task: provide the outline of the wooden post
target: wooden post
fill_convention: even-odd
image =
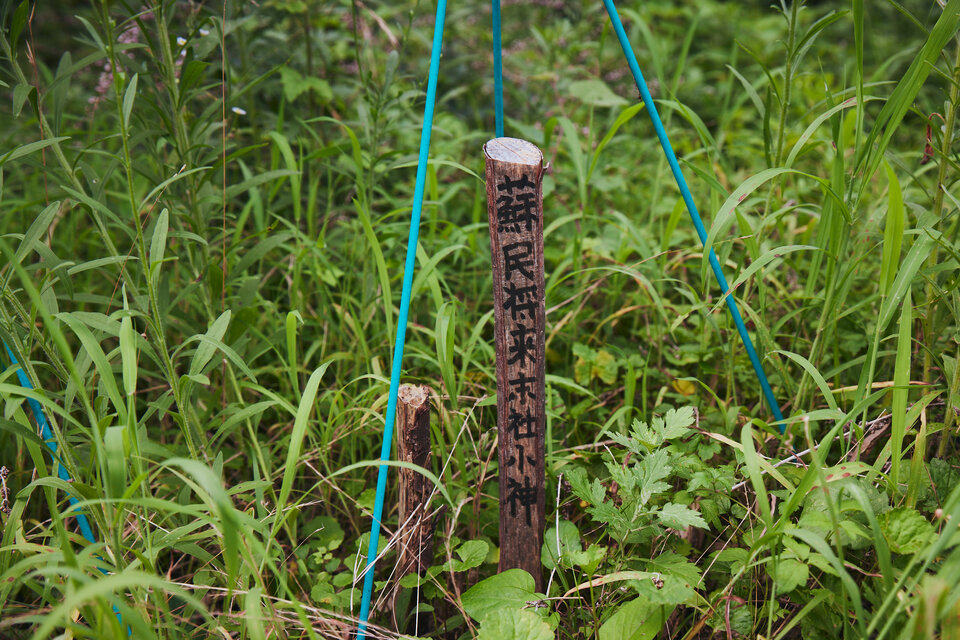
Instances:
[[[514,567],[524,569],[534,577],[538,590],[543,588],[540,559],[545,513],[544,464],[545,410],[545,328],[542,185],[543,159],[541,151],[529,142],[512,138],[497,138],[485,143],[487,201],[491,243],[495,321],[495,335],[498,399],[497,408],[500,509],[500,572]]]
[[[429,517],[429,500],[434,487],[432,483],[421,474],[411,469],[401,468],[399,473],[400,479],[399,512],[399,568],[397,583],[405,576],[414,572],[422,575],[433,562],[433,537],[435,520]],[[403,385],[399,388],[396,421],[399,433],[398,444],[398,459],[429,469],[431,456],[429,391],[426,386]],[[411,621],[411,628],[416,627],[421,634],[427,629],[427,620]],[[396,589],[393,602],[395,616],[400,612],[396,612],[400,590]]]

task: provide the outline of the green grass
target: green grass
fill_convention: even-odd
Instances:
[[[496,574],[497,466],[492,298],[481,145],[494,134],[489,6],[454,2],[449,9],[403,380],[430,386],[437,533],[435,567],[420,581],[407,578],[401,603],[422,602],[433,637],[534,638],[953,638],[960,619],[960,482],[956,414],[960,400],[960,316],[956,130],[960,93],[960,1],[848,3],[623,2],[620,11],[705,221],[790,425],[779,437],[599,3],[543,3],[504,6],[506,133],[538,143],[550,164],[544,187],[547,330],[547,533],[543,557],[550,593],[536,595],[525,574]],[[22,390],[6,357],[0,358],[0,451],[6,512],[0,515],[0,638],[196,638],[338,638],[355,628],[398,306],[434,7],[432,3],[259,3],[2,5],[0,171],[0,336],[17,355],[37,391]],[[374,636],[399,636],[387,599],[396,553],[391,547],[378,563]],[[42,403],[72,482],[59,481],[25,400]],[[89,515],[99,543],[82,540],[73,517],[79,509]],[[396,490],[390,483],[385,534],[397,531]]]

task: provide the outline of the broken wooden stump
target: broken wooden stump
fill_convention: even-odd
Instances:
[[[429,513],[429,502],[434,489],[433,483],[414,469],[400,468],[399,475],[398,571],[396,576],[397,584],[404,576],[414,573],[422,576],[433,561],[433,538],[436,521]],[[412,463],[429,470],[431,454],[429,389],[425,386],[403,385],[399,388],[396,421],[398,428],[398,460]],[[419,620],[415,617],[410,623],[410,628],[415,628],[421,634],[428,630],[427,616],[420,616]],[[396,620],[404,613],[398,611],[400,588],[395,591],[393,602],[394,615],[400,632],[401,621]]]

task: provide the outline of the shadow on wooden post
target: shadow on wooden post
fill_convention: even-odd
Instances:
[[[429,517],[429,502],[435,486],[425,477],[412,469],[401,468],[399,490],[398,562],[397,585],[404,576],[414,573],[422,576],[433,561],[433,537],[436,519]],[[396,421],[398,432],[398,460],[411,463],[429,469],[431,453],[430,438],[430,416],[429,391],[426,386],[403,385],[399,388]],[[421,635],[429,630],[430,619],[428,615],[413,616],[408,624],[404,625],[403,618],[406,608],[401,599],[402,590],[396,586],[393,601],[394,620],[398,631],[404,633],[403,625]],[[419,603],[413,601],[414,608]]]

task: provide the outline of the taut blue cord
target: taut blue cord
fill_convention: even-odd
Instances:
[[[40,403],[32,398],[28,398],[28,402],[36,422],[40,429],[40,435],[52,453],[56,454],[58,446]],[[8,345],[4,341],[4,346],[12,365],[16,368],[16,372],[20,385],[27,390],[33,390],[31,382]],[[78,513],[75,516],[82,536],[91,544],[96,544],[96,540],[86,514]],[[54,461],[58,470],[58,477],[67,482],[71,482],[70,475],[62,464],[58,464]],[[70,495],[68,499],[71,506],[77,505],[78,500]]]
[[[687,209],[702,243],[706,243],[708,235],[697,209],[651,95],[648,89],[634,53],[612,0],[603,0],[605,6],[647,111],[670,167]],[[729,286],[713,248],[709,252],[709,261],[716,279],[724,296],[730,314],[742,339],[748,355],[767,402],[777,422],[781,433],[785,430],[782,414],[774,396],[761,362],[746,328],[733,295],[726,295],[729,291]]]
[[[56,454],[58,447],[47,419],[39,402],[32,398],[28,398],[28,403],[41,432],[41,437],[54,455]],[[16,367],[16,374],[21,386],[28,390],[32,390],[33,386],[25,372],[7,343],[3,343],[12,366]],[[96,540],[86,514],[76,513],[76,518],[81,534],[90,544],[96,544]],[[66,482],[72,481],[69,474],[63,465],[54,460],[58,470],[58,477]],[[79,502],[75,497],[68,496],[69,505],[74,506]],[[122,624],[122,618],[117,607],[114,604],[113,609],[118,619]],[[99,571],[106,576],[107,571],[100,566]],[[128,625],[127,630],[128,637],[132,634],[132,629]]]
[[[389,461],[392,449],[392,441],[407,322],[416,258],[420,222],[428,160],[446,7],[446,0],[438,0],[421,139],[403,279],[402,290],[392,365],[392,369],[381,454],[381,462]],[[367,557],[359,618],[358,639],[363,640],[366,636],[374,578],[374,571],[378,547],[388,469],[387,465],[381,464],[378,468],[377,488]]]
[[[503,81],[502,76],[502,44],[501,13],[500,0],[492,0],[493,57],[494,67],[495,121],[496,137],[504,137]]]

